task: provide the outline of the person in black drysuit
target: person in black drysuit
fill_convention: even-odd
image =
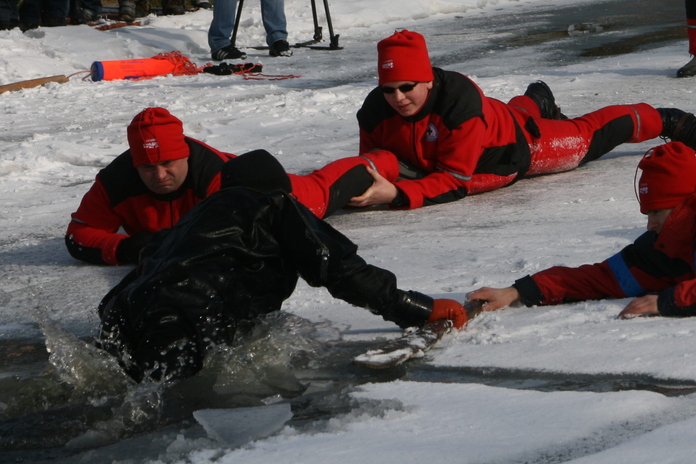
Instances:
[[[391,272],[369,265],[356,254],[357,246],[290,196],[290,180],[279,163],[269,152],[258,150],[238,157],[226,163],[222,170],[222,189],[198,204],[171,229],[160,231],[141,253],[139,265],[105,296],[98,309],[102,323],[96,344],[118,358],[125,371],[136,380],[168,380],[192,376],[200,370],[207,347],[232,343],[237,331],[251,328],[258,316],[279,310],[282,304],[294,291],[299,275],[312,286],[325,286],[334,297],[365,308],[402,327],[421,325],[427,321],[445,318],[452,319],[457,329],[466,323],[466,312],[458,301],[442,299],[435,300],[421,293],[397,289],[395,276]]]

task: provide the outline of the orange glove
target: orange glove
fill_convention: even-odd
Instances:
[[[432,322],[441,319],[451,319],[455,328],[459,329],[466,325],[468,321],[467,313],[462,304],[457,301],[449,299],[435,299],[433,305],[432,312],[427,322]]]

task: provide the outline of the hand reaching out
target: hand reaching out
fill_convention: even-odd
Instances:
[[[391,203],[396,197],[398,192],[397,187],[373,169],[366,166],[367,172],[373,177],[374,181],[373,185],[368,188],[362,195],[352,198],[348,205],[354,207],[365,207],[375,205]]]
[[[487,303],[483,306],[483,311],[491,311],[500,309],[511,305],[511,304],[519,301],[520,297],[519,293],[515,287],[510,287],[499,289],[487,287],[484,287],[466,294],[469,300],[482,300]]]
[[[645,295],[645,296],[634,299],[624,308],[618,316],[621,319],[628,319],[639,316],[648,316],[659,315],[659,311],[657,305],[658,295]]]

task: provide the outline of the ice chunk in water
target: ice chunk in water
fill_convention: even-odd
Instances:
[[[293,415],[290,404],[285,403],[256,407],[221,409],[206,409],[195,411],[192,416],[203,426],[210,438],[217,440],[232,448],[239,447],[252,441],[268,437],[281,430],[287,421],[291,419]]]

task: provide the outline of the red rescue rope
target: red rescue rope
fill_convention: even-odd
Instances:
[[[202,72],[205,66],[198,67],[179,51],[175,51],[168,53],[164,53],[164,52],[152,57],[152,59],[161,59],[170,61],[175,67],[171,74],[176,76],[185,75],[194,75]],[[209,62],[206,66],[210,65]]]

